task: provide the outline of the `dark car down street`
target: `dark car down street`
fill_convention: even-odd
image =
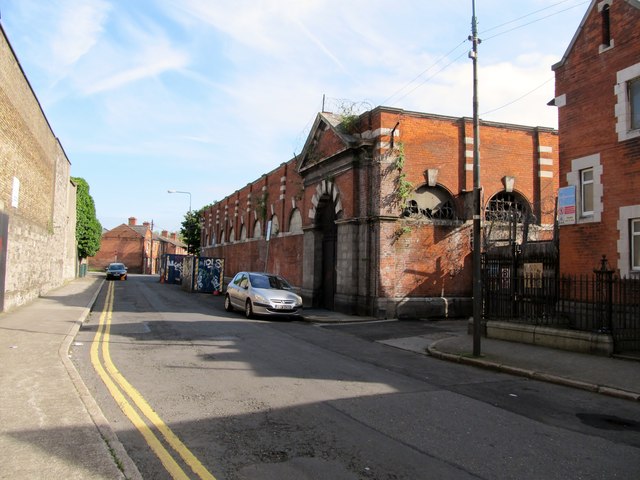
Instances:
[[[106,269],[106,276],[107,280],[111,279],[115,279],[126,280],[127,278],[127,267],[122,263],[110,263]]]

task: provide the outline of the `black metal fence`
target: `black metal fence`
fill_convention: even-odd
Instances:
[[[486,320],[501,320],[591,332],[611,333],[613,339],[615,352],[640,351],[640,279],[617,278],[607,267],[604,258],[600,269],[588,276],[557,276],[552,264],[530,258],[526,261],[516,255],[511,259],[512,263],[506,262],[507,258],[498,256],[484,258],[483,279],[483,315]]]

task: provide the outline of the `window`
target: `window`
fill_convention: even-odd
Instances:
[[[299,209],[295,208],[291,214],[289,225],[289,232],[296,233],[302,233],[302,217]]]
[[[640,78],[636,78],[628,82],[628,93],[630,109],[630,121],[631,129],[634,130],[640,129]]]
[[[457,218],[454,200],[449,192],[440,186],[431,187],[427,186],[421,186],[416,189],[407,203],[402,213],[403,217],[422,218],[420,219],[434,220],[455,221]]]
[[[500,192],[493,196],[487,204],[485,211],[485,218],[487,221],[500,222],[510,222],[523,223],[528,219],[530,210],[527,201],[516,193]]]
[[[581,196],[581,212],[582,216],[588,216],[593,215],[594,209],[594,173],[592,167],[587,169],[581,170],[580,174]]]
[[[254,238],[261,238],[262,236],[262,228],[260,220],[256,220],[254,224],[253,237]]]
[[[617,72],[616,73],[616,85],[614,90],[617,98],[615,109],[616,121],[616,131],[619,141],[623,141],[635,138],[640,137],[640,62]]]
[[[611,47],[610,24],[609,5],[605,4],[602,9],[601,13],[602,25],[602,45],[606,47]]]
[[[640,271],[640,219],[632,219],[631,222],[631,226],[630,230],[631,236],[631,269],[634,271]]]

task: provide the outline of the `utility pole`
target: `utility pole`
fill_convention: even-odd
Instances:
[[[469,38],[472,42],[473,48],[469,55],[473,63],[473,136],[474,140],[473,163],[473,256],[472,260],[473,266],[473,356],[481,356],[482,314],[481,243],[481,200],[479,147],[480,143],[479,132],[477,56],[478,44],[482,42],[477,35],[477,23],[475,5],[475,0],[472,0],[472,34]]]

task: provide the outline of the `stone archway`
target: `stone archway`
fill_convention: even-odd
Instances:
[[[332,310],[335,306],[335,298],[339,260],[337,254],[338,236],[338,226],[336,222],[342,215],[342,205],[339,192],[335,184],[330,181],[322,181],[316,188],[312,201],[312,207],[309,211],[309,217],[313,222],[313,229],[305,233],[305,252],[314,256],[307,264],[312,267],[309,271],[304,272],[303,284],[310,286],[313,306]]]
[[[319,251],[321,258],[319,263],[320,267],[319,271],[320,281],[319,304],[320,307],[332,310],[334,307],[334,297],[336,288],[336,255],[337,227],[335,221],[336,217],[332,202],[329,196],[325,195],[319,201],[316,212],[315,225],[320,234],[321,247]]]

